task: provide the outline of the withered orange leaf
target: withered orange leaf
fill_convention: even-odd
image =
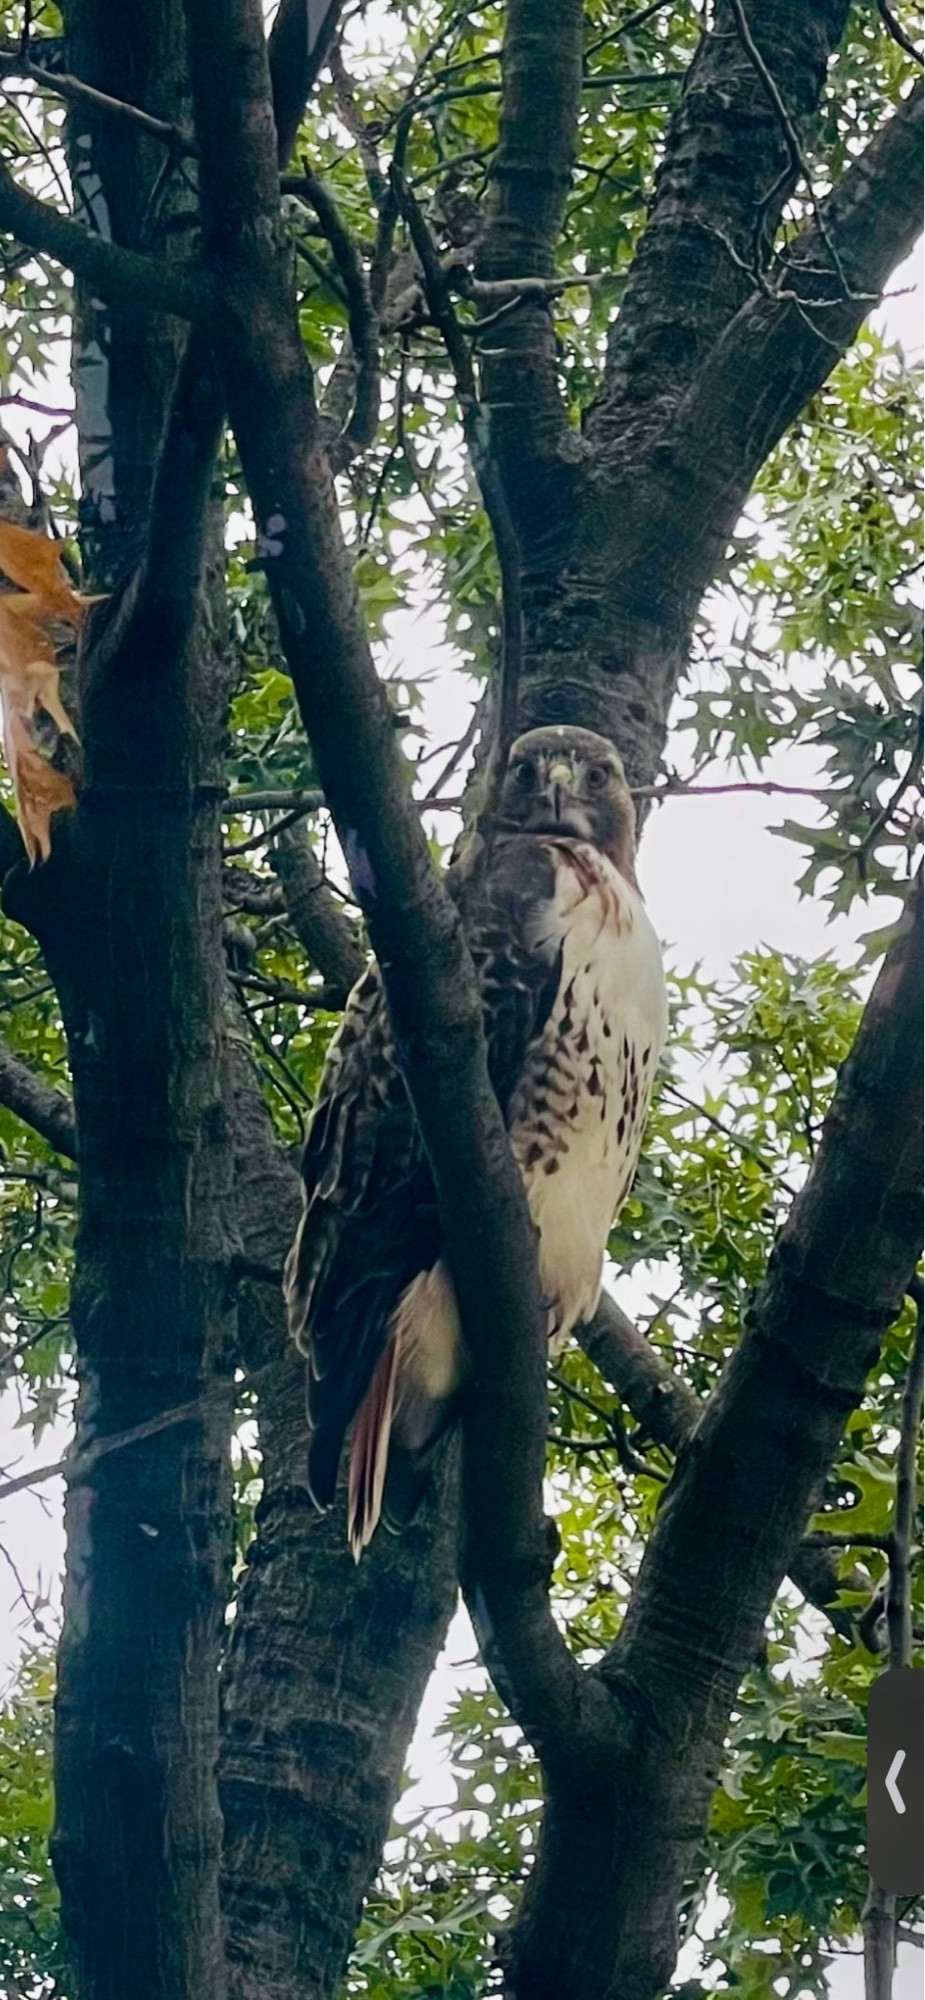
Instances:
[[[4,731],[7,757],[16,797],[20,828],[31,866],[38,859],[47,860],[51,850],[50,823],[53,812],[76,805],[74,789],[69,778],[49,763],[36,747],[26,726],[17,713],[6,714]]]
[[[82,598],[72,587],[60,559],[60,544],[37,532],[0,519],[0,570],[22,590],[32,594],[41,604],[40,616],[46,620],[58,619],[71,624],[78,624],[85,608]]]
[[[20,828],[31,864],[50,853],[50,819],[53,812],[76,803],[71,780],[53,766],[41,752],[36,719],[40,710],[53,721],[59,733],[76,739],[76,731],[61,700],[54,644],[46,627],[55,623],[78,625],[85,605],[72,587],[61,564],[57,545],[40,533],[0,520],[0,569],[20,589],[0,592],[0,703],[6,759],[13,785]]]

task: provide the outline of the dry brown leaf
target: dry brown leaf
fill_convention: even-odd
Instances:
[[[76,738],[76,731],[61,701],[54,645],[46,627],[54,622],[78,625],[85,605],[73,590],[62,567],[56,544],[40,533],[0,520],[0,569],[20,590],[0,592],[0,703],[6,759],[13,784],[19,825],[31,864],[50,853],[50,819],[53,812],[77,803],[70,779],[50,764],[40,749],[36,719],[40,709],[54,722],[59,733]]]
[[[40,614],[45,620],[58,619],[74,625],[79,624],[85,603],[71,585],[60,559],[59,544],[40,533],[0,519],[0,570],[22,590],[33,595],[43,607]]]
[[[76,798],[71,780],[47,761],[36,748],[27,727],[18,714],[14,712],[5,717],[5,739],[7,758],[16,796],[20,828],[31,866],[38,859],[47,860],[51,850],[50,823],[53,812],[76,805]]]

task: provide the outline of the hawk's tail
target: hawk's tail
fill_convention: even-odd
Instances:
[[[348,1494],[348,1539],[356,1561],[370,1541],[381,1515],[398,1369],[398,1342],[393,1332],[375,1370],[370,1387],[357,1415],[351,1441]]]
[[[388,1341],[354,1425],[350,1457],[347,1536],[356,1559],[368,1544],[383,1511],[394,1528],[405,1525],[413,1516],[426,1488],[428,1455],[455,1415],[464,1369],[455,1290],[442,1258],[429,1270],[420,1273],[405,1289],[391,1319]],[[389,1466],[390,1438],[393,1448]]]

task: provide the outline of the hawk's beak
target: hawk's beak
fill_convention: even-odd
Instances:
[[[562,819],[564,798],[568,796],[572,780],[572,773],[568,763],[559,760],[550,767],[547,790],[551,793],[556,821]]]

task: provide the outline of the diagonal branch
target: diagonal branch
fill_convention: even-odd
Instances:
[[[620,1634],[590,1678],[607,1686],[613,1697],[612,1733],[595,1768],[581,1767],[580,1748],[564,1771],[545,1757],[548,1803],[536,1859],[508,1945],[511,1993],[532,1996],[613,1992],[644,1999],[667,1986],[677,1957],[678,1908],[715,1789],[730,1714],[740,1679],[761,1648],[764,1621],[834,1455],[846,1418],[860,1399],[882,1335],[898,1311],[921,1245],[922,897],[916,888],[868,1004],[850,1057],[843,1069],[811,1174],[778,1240],[739,1347],[703,1413],[660,1506]]]
[[[606,1382],[620,1396],[645,1434],[679,1456],[686,1449],[706,1404],[674,1373],[646,1336],[607,1294],[603,1294],[594,1320],[576,1330],[580,1344]],[[840,1575],[836,1555],[809,1537],[802,1541],[789,1562],[789,1576],[804,1598],[827,1616],[834,1627],[849,1638],[858,1635],[871,1651],[878,1651],[874,1629],[868,1631],[836,1602],[845,1589],[869,1590],[869,1579],[859,1570],[850,1579]]]
[[[521,553],[506,486],[494,445],[494,427],[486,422],[486,408],[480,401],[470,349],[454,308],[448,281],[420,206],[402,174],[393,161],[391,181],[400,214],[405,218],[422,270],[425,294],[430,314],[443,339],[455,379],[465,437],[493,537],[501,578],[502,645],[495,728],[484,775],[482,817],[488,821],[496,808],[508,752],[515,735],[523,645]]]
[[[269,37],[269,61],[279,160],[284,165],[292,152],[308,98],[329,52],[342,8],[342,0],[281,0]]]
[[[312,961],[325,980],[324,1002],[334,1008],[342,1006],[351,987],[366,968],[366,957],[342,908],[328,887],[303,825],[287,828],[274,843],[270,856],[271,865],[281,885],[290,923]]]
[[[169,121],[156,117],[127,101],[100,90],[65,71],[51,70],[32,60],[29,49],[0,49],[0,76],[20,77],[67,101],[84,103],[112,118],[134,126],[139,132],[166,145],[175,159],[191,152],[190,144],[179,126]]]
[[[48,1141],[55,1151],[71,1159],[76,1158],[76,1132],[73,1105],[67,1094],[41,1081],[23,1060],[4,1045],[0,1043],[0,1103]]]
[[[678,599],[678,493],[683,494],[684,590],[693,605],[713,575],[758,470],[791,421],[823,383],[882,293],[894,268],[911,249],[922,226],[922,193],[918,170],[922,140],[923,89],[920,83],[844,175],[821,207],[822,225],[807,226],[791,247],[778,293],[755,289],[708,353],[645,465],[614,476],[625,502],[619,569],[631,588],[645,589],[647,601],[656,605]],[[832,244],[849,287],[847,296],[826,244]]]
[[[669,127],[650,217],[638,247],[618,317],[611,330],[602,394],[586,422],[588,441],[625,461],[639,457],[661,430],[721,333],[744,303],[767,260],[781,212],[800,172],[798,130],[807,128],[818,106],[829,58],[841,39],[848,10],[845,0],[807,7],[804,0],[749,0],[745,38],[738,29],[739,0],[718,0],[713,28],[702,39]]]
[[[381,396],[379,342],[379,319],[360,253],[327,186],[306,166],[299,188],[312,205],[323,233],[332,249],[347,298],[349,318],[349,345],[338,361],[334,375],[346,374],[353,386],[352,405],[347,422],[328,448],[335,470],[343,471],[353,456],[373,443],[379,426]]]

